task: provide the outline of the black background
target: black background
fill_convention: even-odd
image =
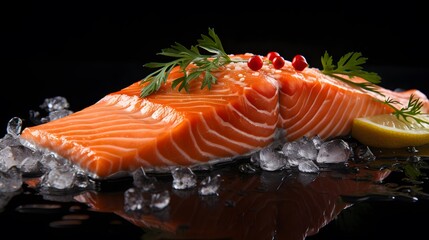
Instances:
[[[2,2],[0,7],[1,55],[0,131],[5,134],[7,121],[16,115],[26,120],[29,109],[37,109],[46,97],[63,96],[69,100],[72,110],[77,111],[94,103],[108,93],[115,91],[143,78],[149,71],[141,66],[147,62],[161,60],[156,54],[176,41],[190,47],[202,34],[206,34],[209,27],[213,27],[221,39],[227,53],[239,53],[250,52],[263,55],[270,51],[278,51],[289,61],[297,53],[304,54],[312,67],[320,67],[320,57],[326,50],[338,57],[350,51],[360,51],[368,59],[367,68],[378,72],[382,78],[382,85],[388,88],[417,88],[429,95],[428,78],[429,50],[427,32],[428,15],[423,4],[412,1],[375,5],[358,2],[338,3],[301,1],[278,3],[274,1],[262,1],[237,3],[212,1],[184,2],[179,1],[172,3],[158,0],[157,2],[139,1],[135,2],[118,1],[90,2],[78,3],[74,1],[35,1],[27,3],[19,1]],[[330,231],[328,226],[320,235]]]
[[[391,88],[418,88],[425,92],[428,57],[427,16],[423,5],[410,1],[378,6],[358,2],[340,3],[298,1],[279,3],[274,1],[244,2],[178,2],[170,3],[162,1],[152,2],[142,1],[134,2],[118,1],[114,2],[38,1],[28,2],[1,3],[1,69],[2,83],[1,106],[3,110],[1,114],[0,129],[5,131],[7,121],[12,117],[17,116],[26,119],[29,109],[37,109],[46,97],[63,96],[69,100],[72,110],[77,111],[95,102],[106,94],[120,89],[143,78],[149,71],[141,65],[161,58],[156,53],[176,42],[189,46],[195,44],[201,34],[206,34],[209,27],[214,28],[228,53],[239,53],[250,52],[263,55],[272,50],[278,51],[289,61],[297,53],[304,54],[312,67],[320,67],[320,57],[325,50],[338,57],[350,51],[358,51],[368,58],[367,70],[376,70],[383,78],[382,85]]]

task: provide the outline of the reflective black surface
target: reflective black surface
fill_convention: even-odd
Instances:
[[[73,239],[83,237],[95,237],[99,239],[325,239],[363,239],[394,238],[400,235],[411,237],[416,237],[426,234],[425,221],[429,212],[428,158],[429,146],[420,149],[419,154],[411,154],[405,150],[398,152],[387,151],[377,152],[377,160],[368,162],[360,162],[350,161],[346,164],[323,165],[319,173],[301,173],[295,169],[271,172],[258,170],[252,173],[240,170],[242,165],[248,163],[246,159],[213,168],[213,170],[196,172],[199,179],[211,174],[220,174],[222,181],[218,195],[202,196],[197,193],[197,188],[186,190],[176,190],[171,188],[172,180],[169,175],[152,175],[158,179],[157,187],[168,190],[171,197],[169,206],[161,210],[141,211],[128,212],[124,208],[124,191],[132,186],[131,179],[121,179],[104,182],[97,182],[95,190],[76,192],[40,192],[37,188],[37,179],[28,179],[24,185],[22,191],[10,194],[1,194],[3,203],[7,203],[0,214],[0,225],[10,234],[15,234],[17,238],[28,237],[51,239]],[[18,225],[23,231],[10,230]],[[9,202],[3,201],[9,196]]]
[[[105,95],[139,80],[149,72],[142,64],[159,59],[156,53],[176,41],[188,45],[195,44],[195,40],[213,26],[223,41],[225,50],[232,53],[251,52],[263,55],[272,50],[280,51],[287,60],[297,53],[305,55],[311,66],[320,67],[320,57],[326,49],[336,56],[352,51],[361,51],[368,59],[368,69],[378,72],[382,78],[382,85],[388,88],[417,88],[428,95],[428,48],[425,27],[428,14],[421,14],[425,8],[412,1],[403,4],[378,7],[356,3],[350,6],[325,2],[311,4],[295,3],[282,6],[271,3],[254,6],[246,3],[237,8],[218,4],[200,11],[191,11],[189,5],[153,6],[149,7],[144,4],[92,3],[63,5],[58,3],[9,4],[1,8],[6,14],[0,15],[3,44],[1,58],[2,81],[10,83],[0,96],[2,107],[0,130],[4,135],[7,121],[15,115],[27,119],[29,110],[38,108],[45,98],[59,95],[68,98],[72,110],[77,111],[93,103]],[[429,205],[423,193],[427,193],[426,168],[422,168],[422,189],[417,201],[408,198],[415,192],[404,179],[405,172],[393,171],[384,179],[382,184],[338,178],[338,172],[326,172],[313,179],[312,184],[304,186],[298,180],[300,176],[289,173],[259,173],[252,175],[241,173],[234,166],[220,170],[227,181],[218,199],[201,199],[195,195],[186,197],[174,194],[167,216],[156,216],[154,223],[162,229],[146,229],[139,218],[133,218],[123,213],[121,192],[129,185],[129,181],[109,184],[106,190],[78,195],[42,196],[33,189],[25,186],[22,192],[9,195],[0,194],[0,199],[10,199],[0,214],[0,224],[3,234],[16,234],[20,237],[55,239],[77,239],[95,236],[99,239],[182,239],[185,235],[171,235],[171,228],[186,234],[196,230],[193,240],[200,238],[198,230],[210,232],[211,239],[226,239],[246,233],[281,236],[294,232],[300,236],[315,233],[307,239],[382,239],[404,236],[411,238],[427,235],[426,219],[429,212]],[[357,196],[355,191],[347,192],[347,184],[357,187],[377,187],[381,191],[404,191],[397,198],[374,196],[368,199]],[[181,221],[193,222],[180,212],[189,210],[185,206],[197,206],[197,224],[209,224],[197,229],[189,224],[181,225]],[[312,203],[296,200],[301,194],[291,195],[291,189],[298,193],[307,194]],[[259,217],[252,214],[255,206],[269,208]],[[226,217],[212,220],[211,215],[225,213]],[[237,230],[223,231],[235,224],[242,224]],[[397,161],[396,154],[387,157],[386,161]],[[288,208],[292,203],[299,203],[305,207]],[[300,227],[286,227],[296,221]],[[268,189],[259,189],[263,182]],[[230,225],[224,226],[226,220],[231,220]],[[240,200],[250,206],[239,205]],[[171,219],[178,225],[169,225]],[[288,201],[288,197],[295,197],[294,201]],[[418,162],[425,163],[427,159],[423,158]],[[170,182],[165,178],[166,188]]]

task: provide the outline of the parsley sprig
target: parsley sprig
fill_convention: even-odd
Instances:
[[[179,91],[184,90],[188,92],[189,90],[189,83],[204,73],[201,89],[206,87],[210,89],[212,85],[216,83],[218,79],[211,73],[222,66],[231,62],[233,62],[224,50],[221,42],[219,38],[215,33],[213,28],[209,28],[208,36],[203,34],[202,34],[200,39],[197,40],[198,44],[189,48],[188,48],[177,42],[169,48],[164,49],[157,55],[161,55],[174,58],[176,59],[166,63],[154,62],[148,63],[142,66],[152,68],[158,68],[157,70],[148,75],[140,82],[141,84],[149,82],[141,91],[141,97],[145,97],[160,89],[162,84],[166,83],[168,76],[175,66],[179,66],[183,76],[173,80],[172,87],[176,89],[177,85]],[[207,54],[202,54],[199,49],[207,51]],[[188,68],[189,64],[193,64],[197,67]]]
[[[322,68],[322,72],[327,75],[331,76],[349,84],[365,90],[377,93],[383,95],[378,91],[376,84],[379,84],[381,81],[381,77],[377,73],[364,71],[361,65],[366,63],[367,58],[363,57],[360,52],[350,52],[341,57],[337,64],[333,64],[333,57],[329,55],[326,50],[321,59],[323,70]],[[368,82],[360,82],[358,83],[345,78],[340,75],[345,75],[350,78],[355,77],[359,77],[366,80]]]

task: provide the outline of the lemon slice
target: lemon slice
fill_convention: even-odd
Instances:
[[[417,123],[415,120],[411,119],[407,122],[402,121],[392,114],[382,114],[373,116],[357,118],[353,119],[352,131],[351,135],[357,140],[362,143],[369,146],[381,148],[400,148],[412,146],[421,146],[429,143],[429,124],[422,123],[422,124]],[[429,114],[419,114],[418,118],[429,123]]]

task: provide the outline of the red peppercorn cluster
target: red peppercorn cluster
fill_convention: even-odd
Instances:
[[[284,66],[285,62],[284,58],[277,52],[274,51],[270,52],[266,56],[275,69],[280,69]],[[259,55],[255,55],[248,59],[247,64],[249,68],[255,71],[257,71],[261,69],[263,65],[263,58]],[[298,54],[294,57],[292,61],[292,65],[297,71],[301,71],[308,67],[308,64],[304,56]]]

